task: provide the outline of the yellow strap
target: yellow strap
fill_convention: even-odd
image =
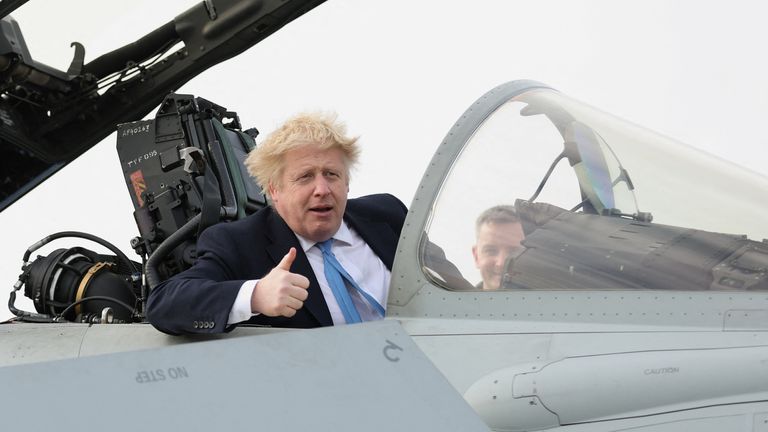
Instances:
[[[103,268],[107,266],[112,266],[112,263],[103,262],[99,262],[94,265],[90,267],[86,274],[81,281],[78,288],[76,295],[75,301],[80,301],[83,297],[92,277],[99,271]],[[75,305],[75,314],[78,315],[81,313],[81,304]]]

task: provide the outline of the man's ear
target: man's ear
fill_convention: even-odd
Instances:
[[[477,249],[477,245],[473,245],[472,248],[472,253],[476,267],[479,268],[478,255]]]
[[[277,202],[279,198],[279,192],[278,190],[272,182],[271,181],[268,185],[268,191],[272,201]]]

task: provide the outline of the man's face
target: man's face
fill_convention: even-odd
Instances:
[[[505,263],[508,257],[519,255],[524,248],[521,243],[525,236],[521,224],[517,222],[497,223],[491,221],[480,226],[476,244],[472,249],[476,266],[481,272],[484,290],[495,290],[500,288]]]
[[[337,148],[321,150],[315,145],[309,144],[288,151],[284,156],[284,166],[279,185],[270,184],[269,189],[275,209],[294,232],[312,241],[318,242],[327,240],[339,229],[346,206],[348,189],[348,178],[343,152]]]

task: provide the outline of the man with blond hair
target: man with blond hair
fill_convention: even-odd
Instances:
[[[213,333],[231,330],[238,323],[305,328],[383,319],[396,246],[407,210],[397,198],[386,193],[348,200],[350,170],[357,161],[360,152],[356,137],[347,137],[346,128],[334,115],[316,113],[296,115],[272,133],[263,143],[250,153],[245,163],[249,172],[268,195],[271,205],[242,220],[214,225],[203,232],[198,241],[198,259],[194,266],[162,283],[150,293],[147,310],[148,320],[159,330],[169,333]]]

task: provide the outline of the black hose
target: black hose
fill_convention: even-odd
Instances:
[[[21,320],[26,322],[49,323],[54,321],[50,315],[33,313],[28,312],[17,309],[14,305],[16,297],[16,291],[12,291],[10,295],[9,302],[9,310]]]
[[[127,310],[133,315],[135,308],[119,300],[110,297],[104,296],[90,296],[92,297],[87,297],[72,303],[68,306],[60,313],[56,317],[63,317],[67,313],[74,307],[85,302],[92,300],[99,300],[112,302],[121,306]]]
[[[147,260],[145,267],[145,276],[150,292],[160,281],[160,277],[157,268],[161,260],[165,258],[171,251],[183,243],[183,241],[189,239],[193,234],[197,232],[203,213],[199,213],[191,219],[164,241],[160,245]],[[220,218],[232,218],[236,216],[236,210],[228,210],[222,207],[219,211]]]
[[[44,245],[56,239],[67,237],[75,237],[90,240],[105,247],[111,251],[126,264],[128,269],[132,269],[136,273],[140,273],[140,271],[130,259],[119,249],[110,243],[96,236],[86,233],[74,231],[65,231],[49,235],[34,244],[28,248],[23,257],[23,262],[27,263],[31,253]]]
[[[532,203],[538,196],[542,190],[552,173],[554,169],[561,159],[562,160],[566,156],[564,152],[557,156],[550,166],[544,177],[541,181],[538,187],[532,197],[528,201]]]
[[[197,230],[200,221],[202,217],[200,212],[197,215],[188,221],[181,227],[160,244],[158,248],[150,255],[146,262],[145,271],[146,280],[149,287],[150,291],[160,282],[160,276],[157,269],[160,262],[174,249],[183,243],[183,241],[191,237]]]

